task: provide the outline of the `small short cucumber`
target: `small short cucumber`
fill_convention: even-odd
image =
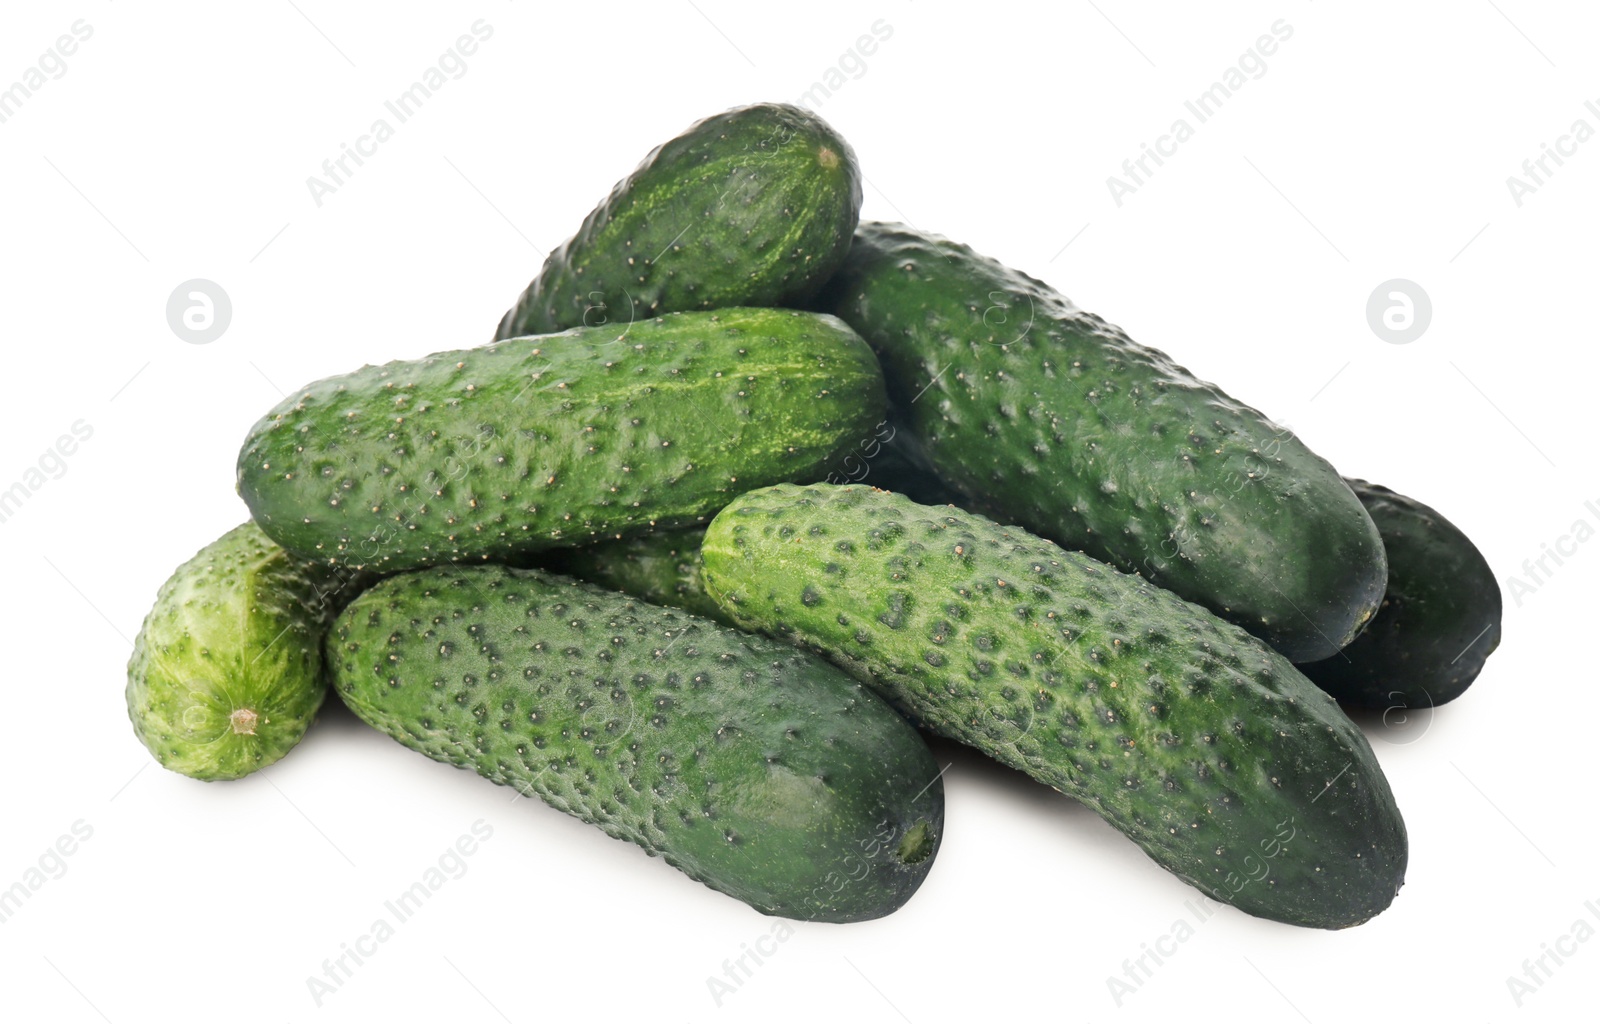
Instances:
[[[1266,644],[1203,609],[1141,579],[1027,533],[948,506],[933,508],[866,486],[780,485],[745,494],[714,518],[702,546],[706,588],[738,624],[815,649],[872,686],[927,730],[963,742],[1089,805],[1166,868],[1217,899],[1259,916],[1305,926],[1339,928],[1361,923],[1389,906],[1401,884],[1407,861],[1406,830],[1390,789],[1365,737],[1333,701]]]
[[[923,739],[880,698],[823,660],[780,643],[553,574],[491,565],[423,570],[389,578],[355,599],[328,634],[327,647],[334,690],[360,718],[414,750],[518,789],[659,856],[699,881],[771,915],[840,923],[883,917],[911,898],[932,865],[943,827],[943,793],[938,766]]]
[[[128,666],[127,707],[136,734],[164,768],[207,781],[239,778],[277,761],[300,741],[327,693],[321,645],[324,632],[346,600],[371,580],[367,574],[331,569],[294,557],[269,540],[253,523],[245,523],[212,542],[174,572],[162,586],[137,638]]]
[[[708,117],[655,150],[586,218],[578,234],[550,254],[541,271],[499,323],[496,339],[604,324],[616,326],[670,312],[737,306],[794,306],[804,302],[837,268],[850,244],[863,196],[855,155],[844,139],[812,112],[792,105],[763,103]]]
[[[681,609],[729,624],[720,607],[705,593],[701,576],[700,543],[705,530],[697,529],[666,531],[571,549],[557,549],[540,559],[540,567],[631,596],[653,604]]]
[[[788,310],[732,308],[708,313],[676,313],[621,328],[584,328],[375,366],[316,382],[280,404],[253,427],[238,457],[238,489],[258,524],[274,541],[305,557],[390,572],[449,562],[511,561],[540,550],[705,523],[722,505],[753,486],[822,476],[883,419],[884,383],[870,348],[834,317]]]
[[[1375,522],[1386,546],[1389,567],[1387,588],[1376,616],[1351,644],[1332,657],[1298,666],[1302,672],[1342,703],[1374,709],[1405,708],[1418,710],[1455,700],[1474,681],[1501,640],[1501,591],[1490,566],[1468,537],[1432,508],[1380,485],[1352,479],[1350,485]]]

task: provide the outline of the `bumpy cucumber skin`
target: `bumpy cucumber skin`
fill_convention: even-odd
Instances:
[[[652,604],[681,609],[731,625],[719,606],[706,594],[701,577],[702,562],[699,548],[704,529],[666,531],[576,548],[554,550],[539,560],[539,567],[609,589],[616,590]]]
[[[390,578],[360,596],[341,616],[326,640],[334,690],[359,717],[412,749],[518,789],[659,856],[698,880],[771,915],[831,922],[866,920],[888,914],[910,898],[932,865],[933,848],[907,859],[898,855],[909,831],[931,830],[934,845],[943,832],[943,792],[937,765],[921,736],[876,695],[822,660],[781,643],[555,575],[500,566],[423,570]]]
[[[1475,679],[1501,639],[1502,595],[1493,571],[1470,539],[1431,507],[1379,485],[1355,479],[1348,482],[1378,527],[1386,547],[1389,570],[1385,597],[1375,617],[1353,642],[1333,657],[1298,666],[1306,676],[1344,704],[1375,709],[1406,708],[1415,710],[1443,704],[1460,696]]]
[[[1339,929],[1365,921],[1389,905],[1402,882],[1408,854],[1404,824],[1368,742],[1336,705],[1275,651],[1232,624],[1143,580],[1026,533],[950,507],[930,508],[870,487],[780,486],[746,494],[714,518],[703,544],[706,587],[738,623],[826,653],[933,733],[961,741],[1089,805],[1177,876],[1250,914],[1304,926]]]
[[[323,672],[322,637],[342,604],[371,579],[367,574],[333,570],[295,557],[272,542],[252,523],[245,523],[205,547],[164,581],[137,637],[128,666],[126,704],[136,734],[163,767],[205,781],[237,779],[277,761],[300,741],[323,701],[327,687]]]
[[[238,490],[264,532],[303,557],[390,571],[451,562],[517,560],[533,551],[700,523],[745,489],[784,480],[819,478],[883,417],[884,384],[871,350],[846,325],[832,317],[788,310],[728,309],[709,313],[676,313],[623,328],[585,328],[375,366],[320,381],[280,404],[253,427],[238,457]]]
[[[987,513],[1138,574],[1243,626],[1295,661],[1327,657],[1349,642],[1378,607],[1386,575],[1383,546],[1374,525],[1336,471],[1287,431],[1092,314],[1081,311],[1049,286],[941,237],[895,225],[863,223],[843,268],[816,303],[851,324],[877,350],[897,412],[905,417],[937,471]]]
[[[700,121],[678,137],[654,150],[585,220],[578,234],[548,256],[542,270],[500,322],[495,338],[546,333],[582,325],[621,324],[669,312],[736,306],[798,305],[808,299],[836,269],[850,244],[862,198],[860,173],[850,145],[817,116],[796,106],[766,103],[732,110]]]

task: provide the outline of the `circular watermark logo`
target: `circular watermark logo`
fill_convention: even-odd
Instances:
[[[215,341],[225,332],[231,321],[232,310],[230,297],[221,286],[207,279],[192,279],[177,286],[167,300],[166,313],[169,325],[176,336],[187,343],[199,345]]]
[[[1434,705],[1429,694],[1424,690],[1413,698],[1398,690],[1387,693],[1388,706],[1382,711],[1379,728],[1371,732],[1372,738],[1396,745],[1405,745],[1419,740],[1430,728],[1434,711]]]
[[[1407,344],[1420,338],[1430,325],[1432,314],[1431,299],[1421,285],[1407,279],[1397,278],[1380,283],[1370,295],[1366,307],[1367,320],[1374,334],[1382,340],[1392,344]]]

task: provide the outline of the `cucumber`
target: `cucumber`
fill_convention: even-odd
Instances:
[[[738,624],[818,650],[884,695],[926,730],[964,743],[1085,803],[1182,879],[1250,914],[1309,927],[1340,928],[1360,923],[1388,907],[1402,882],[1408,854],[1404,823],[1367,740],[1338,707],[1277,652],[1230,623],[1141,579],[1022,531],[949,506],[934,509],[868,486],[779,486],[747,493],[713,519],[702,547],[706,588]]]
[[[331,569],[294,557],[269,540],[253,523],[245,523],[203,548],[165,581],[137,637],[128,666],[126,704],[135,733],[163,767],[206,782],[240,778],[277,761],[301,740],[326,695],[321,638],[344,602],[371,580],[367,574]]]
[[[360,718],[412,749],[517,789],[649,851],[696,879],[769,915],[833,922],[861,921],[892,913],[913,894],[930,869],[943,829],[943,792],[937,764],[922,738],[882,700],[828,663],[787,645],[551,574],[491,565],[416,571],[384,580],[352,602],[326,640],[334,690]]]
[[[850,244],[862,198],[860,173],[850,146],[819,117],[796,106],[765,103],[731,110],[703,120],[655,150],[586,218],[577,234],[548,256],[541,270],[499,324],[495,339],[610,323],[617,326],[664,313],[734,306],[800,305],[835,271]]]
[[[630,595],[653,604],[676,608],[729,624],[719,606],[705,593],[701,577],[700,542],[705,530],[697,529],[666,531],[576,548],[554,550],[542,559],[539,567]]]
[[[1333,657],[1299,666],[1304,674],[1344,704],[1376,709],[1433,707],[1455,699],[1473,682],[1500,641],[1502,606],[1500,588],[1488,563],[1466,535],[1431,507],[1386,488],[1359,479],[1348,482],[1375,522],[1385,543],[1389,569],[1386,593],[1375,617],[1352,643]]]
[[[833,317],[787,310],[729,309],[708,313],[676,313],[624,328],[583,328],[372,367],[314,383],[267,414],[249,433],[238,460],[238,489],[263,532],[303,557],[393,571],[449,562],[517,559],[539,550],[705,522],[721,506],[750,487],[821,476],[883,417],[883,381],[871,351],[850,329]]]
[[[1143,576],[1247,628],[1293,660],[1310,661],[1334,654],[1357,634],[1381,601],[1386,571],[1382,542],[1372,521],[1334,469],[1291,434],[1096,316],[1079,310],[1049,286],[938,236],[898,225],[863,224],[843,268],[817,303],[852,325],[878,352],[894,404],[942,478],[967,494],[973,507]]]

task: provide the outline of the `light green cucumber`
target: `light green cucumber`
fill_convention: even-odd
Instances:
[[[293,556],[268,539],[252,522],[229,531],[179,567],[163,585],[137,637],[128,666],[126,704],[136,734],[160,764],[176,772],[207,781],[239,778],[279,760],[301,740],[322,702],[327,690],[321,644],[324,632],[346,600],[371,580],[371,575],[330,568]]]

